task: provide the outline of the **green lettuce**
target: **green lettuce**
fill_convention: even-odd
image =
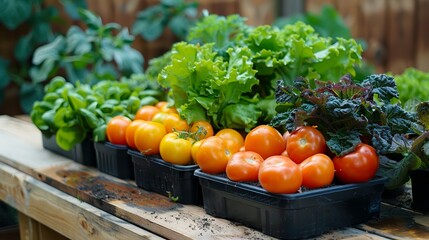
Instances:
[[[223,128],[250,129],[258,124],[259,116],[263,116],[263,110],[258,107],[260,97],[251,89],[259,84],[259,80],[255,77],[256,71],[252,68],[251,51],[246,47],[229,48],[226,52],[228,57],[227,60],[217,55],[214,49],[214,44],[196,45],[183,42],[174,45],[172,51],[171,64],[164,68],[157,78],[160,85],[166,88],[170,88],[171,95],[182,116],[189,122],[193,122],[199,120],[207,120],[213,123],[216,128]]]

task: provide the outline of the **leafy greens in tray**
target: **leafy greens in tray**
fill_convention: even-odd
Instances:
[[[292,25],[288,25],[281,29],[267,25],[255,27],[246,26],[243,19],[236,15],[225,17],[209,15],[199,22],[190,32],[187,41],[175,44],[171,50],[171,61],[161,72],[158,76],[158,81],[162,87],[171,88],[171,95],[181,115],[189,122],[203,119],[212,122],[216,128],[231,128],[242,129],[247,131],[261,123],[267,123],[274,117],[276,104],[274,98],[277,80],[283,80],[283,84],[290,85],[298,77],[323,80],[338,79],[346,73],[355,74],[354,67],[361,62],[361,56],[362,48],[355,40],[339,38],[335,39],[320,37],[311,26],[298,22]]]

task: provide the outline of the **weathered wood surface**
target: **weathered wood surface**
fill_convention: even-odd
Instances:
[[[26,215],[66,237],[72,239],[159,239],[158,236],[97,208],[52,187],[31,176],[3,163],[0,163],[0,199],[16,209],[21,213]],[[28,232],[21,232],[22,237],[30,239],[37,239],[36,236],[40,236],[39,228],[30,228],[30,226],[25,228]],[[21,224],[32,225],[32,220],[26,219],[29,221],[23,221]]]
[[[30,122],[6,116],[0,116],[0,152],[0,198],[24,214],[69,238],[76,239],[107,239],[111,238],[122,239],[156,239],[160,236],[171,239],[269,239],[271,238],[257,231],[226,220],[213,217],[205,213],[201,206],[185,205],[173,203],[166,197],[139,189],[134,182],[127,182],[101,173],[95,169],[81,165],[43,149],[40,133]],[[429,218],[425,215],[408,210],[383,204],[380,218],[351,228],[345,228],[325,234],[315,239],[429,239]]]

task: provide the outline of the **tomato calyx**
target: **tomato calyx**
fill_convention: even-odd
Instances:
[[[191,137],[197,141],[200,140],[204,139],[208,132],[205,128],[201,126],[197,126],[197,131],[193,132],[190,132]]]

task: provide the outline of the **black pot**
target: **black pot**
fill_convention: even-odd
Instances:
[[[410,172],[410,175],[412,187],[412,199],[413,197],[412,208],[413,208],[420,211],[425,212],[429,211],[429,176],[429,169],[418,169]]]

